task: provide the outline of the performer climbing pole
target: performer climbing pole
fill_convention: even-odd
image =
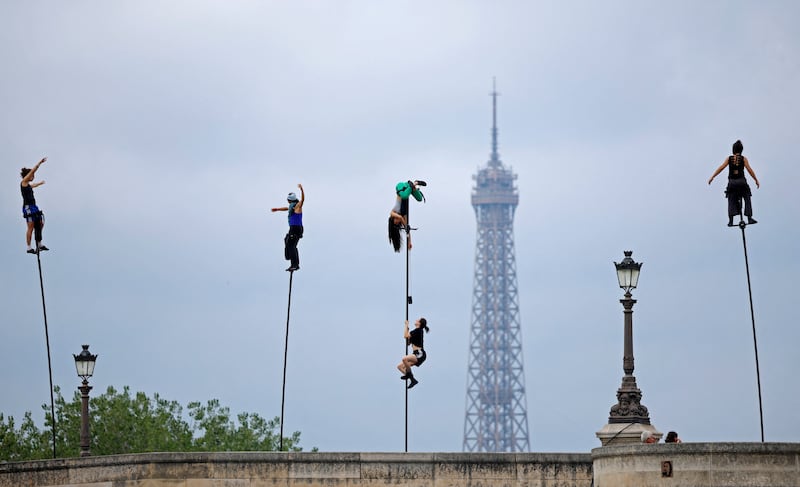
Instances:
[[[43,277],[40,252],[50,250],[43,244],[42,231],[44,224],[44,214],[38,207],[35,200],[33,189],[42,185],[46,181],[32,182],[39,167],[48,159],[44,157],[31,168],[22,168],[20,173],[22,180],[20,185],[23,202],[22,212],[27,224],[26,239],[27,253],[36,255],[39,275],[47,353],[50,390],[53,449],[53,458],[57,457],[56,428],[56,420],[54,406],[54,393],[48,325],[43,281]],[[31,245],[31,238],[33,234],[36,245],[34,249]]]
[[[763,409],[758,352],[752,293],[745,229],[749,225],[757,223],[752,217],[751,191],[745,177],[744,170],[748,172],[755,182],[757,187],[760,188],[760,184],[746,157],[742,156],[743,144],[738,139],[733,145],[732,149],[733,155],[729,156],[717,169],[708,181],[709,186],[714,178],[727,167],[728,171],[728,183],[725,193],[728,200],[728,227],[734,227],[733,218],[738,215],[739,219],[738,227],[741,229],[746,271],[753,337],[759,406],[761,441],[765,442],[763,418]],[[745,222],[742,213],[743,206],[747,222]]]
[[[410,344],[413,350],[413,354],[406,354],[396,368],[402,373],[401,380],[411,380],[406,389],[410,389],[417,385],[419,381],[414,376],[411,367],[415,366],[419,367],[423,364],[427,357],[424,347],[424,338],[423,331],[430,332],[426,318],[422,317],[415,322],[415,328],[409,331],[409,320],[405,321],[404,337],[406,340],[406,348]]]
[[[408,354],[409,344],[409,333],[408,329],[409,315],[409,307],[412,302],[410,291],[410,251],[412,247],[411,232],[416,229],[411,227],[409,223],[409,197],[413,196],[416,201],[425,201],[424,195],[418,188],[427,185],[425,181],[418,180],[398,182],[395,187],[396,197],[395,204],[390,213],[388,221],[388,238],[395,252],[399,253],[402,245],[402,236],[401,231],[405,231],[406,239],[406,285],[404,302],[405,306],[405,351],[403,363],[407,357],[417,357]],[[401,378],[405,381],[410,379],[411,383],[406,385],[405,392],[405,451],[408,452],[408,390],[414,387],[418,382],[414,377],[409,366],[401,369],[402,363],[398,367],[403,374]]]

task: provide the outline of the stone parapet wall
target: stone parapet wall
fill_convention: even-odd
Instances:
[[[737,486],[758,487],[800,487],[800,443],[681,443],[677,444],[657,444],[603,447],[592,450],[592,454],[596,487],[733,487]]]
[[[591,454],[435,453],[283,453],[241,452],[237,453],[153,453],[47,460],[28,462],[0,463],[0,487],[318,487],[380,487],[389,486],[430,487],[592,487]]]

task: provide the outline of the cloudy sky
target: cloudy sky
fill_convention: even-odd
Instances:
[[[19,417],[28,409],[41,421],[41,405],[49,402],[46,349],[35,258],[25,253],[18,170],[47,156],[35,197],[47,215],[43,264],[54,379],[69,394],[78,384],[72,357],[87,342],[98,356],[93,392],[124,386],[181,402],[217,398],[234,411],[279,416],[288,282],[283,254],[286,215],[268,213],[302,182],[307,192],[300,269],[294,277],[286,395],[286,431],[301,430],[303,446],[328,451],[403,451],[404,388],[394,368],[403,351],[405,258],[391,251],[384,230],[397,180],[427,179],[427,204],[414,206],[415,246],[411,258],[412,315],[429,318],[428,359],[410,396],[410,451],[458,451],[462,449],[476,223],[470,201],[472,174],[489,159],[492,79],[497,79],[500,158],[519,175],[515,234],[531,450],[585,452],[600,445],[594,434],[606,424],[622,374],[622,307],[613,264],[629,249],[643,265],[634,311],[635,373],[653,423],[660,431],[677,430],[685,441],[760,441],[753,338],[740,230],[726,228],[725,176],[706,182],[739,137],[762,184],[753,197],[757,225],[747,229],[767,442],[800,440],[799,317],[793,289],[800,275],[796,151],[800,104],[800,5],[791,1],[562,2],[514,1],[89,1],[55,2],[27,0],[0,5],[0,160],[5,188],[0,194],[0,358],[0,411]]]

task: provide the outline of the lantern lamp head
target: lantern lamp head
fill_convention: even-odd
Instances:
[[[79,377],[85,381],[90,377],[92,377],[97,356],[90,353],[88,349],[89,345],[82,345],[82,351],[77,355],[73,355],[75,362],[77,374]]]
[[[624,289],[627,295],[631,290],[637,288],[638,280],[642,263],[635,262],[632,258],[632,251],[624,251],[625,258],[619,263],[614,262],[616,269],[620,288]]]

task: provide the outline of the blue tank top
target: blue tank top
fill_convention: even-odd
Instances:
[[[288,212],[288,220],[289,226],[302,226],[302,213],[295,213],[294,209],[297,203],[292,203],[294,204],[290,204]]]

